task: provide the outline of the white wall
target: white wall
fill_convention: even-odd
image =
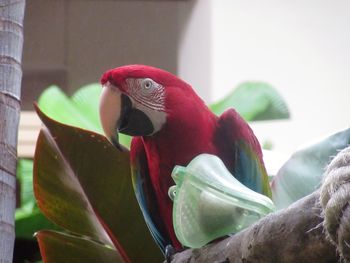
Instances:
[[[43,0],[28,0],[25,25],[25,48],[23,56],[24,76],[30,70],[40,71],[51,69],[59,69],[67,74],[67,84],[70,91],[84,84],[96,81],[105,69],[123,64],[134,63],[143,63],[161,67],[178,74],[190,83],[208,103],[225,95],[228,91],[242,82],[254,80],[265,81],[275,86],[288,102],[292,115],[291,121],[268,124],[264,123],[252,124],[261,140],[270,139],[275,143],[276,148],[289,151],[308,141],[317,137],[350,125],[349,106],[350,90],[350,1],[346,0],[264,0],[198,0],[176,1],[75,1],[61,0],[49,5]],[[32,89],[26,86],[22,89],[24,95],[32,95],[34,90],[40,88],[35,81]],[[52,13],[52,4],[57,12]]]
[[[253,126],[261,140],[269,139],[273,141],[277,149],[288,151],[293,150],[302,144],[326,134],[349,126],[350,122],[349,106],[350,92],[350,1],[342,0],[310,0],[306,1],[298,0],[281,1],[275,0],[202,0],[200,6],[197,2],[198,10],[209,4],[210,8],[204,9],[208,13],[197,14],[195,5],[192,19],[207,19],[211,22],[209,26],[204,25],[210,38],[210,43],[205,45],[211,47],[205,55],[203,51],[201,57],[193,57],[192,64],[211,63],[210,77],[202,74],[202,78],[209,82],[211,90],[210,97],[206,98],[208,102],[221,98],[231,89],[242,82],[252,80],[265,81],[275,86],[288,102],[292,116],[291,121],[285,121],[274,123],[258,123]],[[191,52],[197,53],[200,43],[192,43]],[[200,68],[192,67],[192,74],[198,76]],[[204,31],[199,25],[193,32]],[[197,24],[192,20],[192,25]],[[194,82],[198,82],[194,76]]]
[[[190,83],[200,96],[206,101],[210,101],[211,97],[211,93],[212,65],[212,21],[211,17],[212,13],[211,6],[211,2],[207,0],[193,0],[188,3],[184,2],[182,12],[178,12],[180,16],[179,21],[182,26],[181,34],[179,42],[178,55],[178,74],[183,79]],[[188,7],[190,3],[191,8]]]

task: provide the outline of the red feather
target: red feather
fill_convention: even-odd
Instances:
[[[263,193],[269,195],[269,188],[264,186],[260,188],[259,184],[268,184],[266,172],[263,165],[261,148],[258,141],[246,122],[233,110],[226,111],[220,118],[213,114],[201,99],[188,84],[172,74],[156,68],[139,65],[132,65],[111,70],[104,74],[101,80],[102,84],[108,81],[122,89],[126,94],[128,88],[125,83],[125,78],[150,78],[165,87],[166,96],[165,101],[166,122],[160,131],[151,136],[146,136],[134,139],[131,148],[131,157],[133,162],[137,167],[136,172],[142,174],[144,179],[149,183],[143,183],[143,194],[151,196],[146,198],[146,209],[152,213],[150,217],[166,238],[170,238],[172,245],[176,248],[180,248],[181,246],[175,235],[172,222],[172,202],[168,196],[168,188],[175,184],[171,177],[171,173],[175,165],[186,166],[193,158],[202,153],[207,153],[217,155],[222,159],[226,166],[233,174],[237,172],[244,179],[245,173],[241,171],[247,166],[246,161],[252,166],[250,178],[253,186],[258,185],[257,189],[261,188]]]

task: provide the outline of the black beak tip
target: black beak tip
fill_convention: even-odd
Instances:
[[[111,141],[114,147],[116,147],[119,151],[123,152],[128,151],[128,149],[124,147],[124,146],[119,143],[118,139],[118,135],[114,136],[111,139]]]

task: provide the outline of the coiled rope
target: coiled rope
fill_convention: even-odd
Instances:
[[[350,147],[347,147],[336,155],[336,156],[329,165],[326,170],[323,183],[321,189],[320,201],[323,209],[323,215],[324,219],[323,224],[327,238],[337,247],[338,252],[345,262],[350,262]]]

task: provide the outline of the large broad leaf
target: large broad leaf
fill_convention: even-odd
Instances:
[[[273,180],[272,185],[273,200],[277,208],[280,209],[286,207],[297,200],[313,192],[320,186],[325,168],[334,156],[341,150],[348,146],[350,142],[350,128],[326,138],[317,143],[302,149],[293,154],[287,162],[282,166]]]
[[[37,109],[38,114],[45,126],[40,133],[35,154],[34,175],[34,191],[40,208],[47,217],[58,225],[77,234],[87,236],[98,242],[116,247],[126,262],[158,262],[162,260],[162,254],[153,240],[144,220],[134,193],[130,174],[129,153],[121,152],[114,147],[101,135],[74,127],[61,124],[49,118]]]
[[[240,85],[232,92],[223,99],[218,102],[211,105],[210,107],[215,114],[219,115],[229,108],[235,108],[240,115],[247,121],[281,119],[289,118],[289,111],[287,105],[283,99],[273,87],[268,84],[260,82],[247,82]]]
[[[72,97],[69,98],[61,89],[56,86],[49,86],[41,95],[38,102],[40,108],[44,113],[57,121],[73,126],[97,132],[101,134],[103,133],[99,118],[99,114],[98,112],[100,95],[102,90],[100,84],[94,83],[96,84],[90,84],[81,88],[74,93]],[[120,134],[119,139],[120,143],[129,148],[131,139],[132,137]]]
[[[17,163],[17,178],[19,182],[20,200],[20,207],[16,209],[15,218],[15,224],[16,238],[24,238],[29,239],[33,238],[34,233],[41,229],[45,228],[58,229],[55,225],[46,219],[40,211],[38,207],[34,198],[33,189],[33,161],[28,159],[19,159]]]
[[[41,231],[36,234],[44,262],[56,263],[60,263],[64,262],[69,263],[82,263],[80,262],[89,263],[96,263],[100,262],[109,263],[114,263],[123,262],[116,250],[88,239],[54,231]]]
[[[98,101],[99,97],[98,92],[101,88],[93,84],[90,86],[83,88],[85,92],[92,96],[91,97],[97,101],[91,107],[89,111],[85,112],[81,110],[83,107],[78,106],[76,102],[68,97],[66,95],[63,91],[56,86],[51,86],[44,91],[41,95],[38,101],[40,108],[45,114],[58,121],[66,124],[94,131],[102,134],[102,129],[98,122],[95,121],[95,117],[98,113]],[[89,98],[91,96],[85,96]],[[83,100],[77,100],[81,102]]]

